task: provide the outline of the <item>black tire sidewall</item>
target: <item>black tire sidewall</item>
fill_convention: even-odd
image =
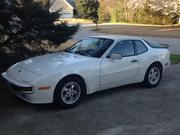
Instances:
[[[146,73],[145,78],[143,83],[145,87],[152,88],[156,87],[157,86],[158,86],[161,81],[162,77],[162,67],[158,64],[155,63],[151,65],[148,69]],[[160,72],[160,76],[159,80],[156,84],[152,84],[149,82],[149,78],[147,77],[149,77],[149,73],[152,68],[153,68],[156,67],[158,68]]]
[[[75,76],[76,77],[72,76],[74,77],[68,77],[64,79],[61,80],[57,85],[54,92],[54,103],[59,106],[63,108],[71,108],[78,105],[82,99],[82,98],[85,94],[85,90],[86,88],[84,83],[80,78]],[[62,100],[61,93],[62,89],[66,83],[67,84],[68,82],[72,82],[71,81],[78,83],[81,89],[81,93],[78,100],[74,103],[72,104],[67,104]]]

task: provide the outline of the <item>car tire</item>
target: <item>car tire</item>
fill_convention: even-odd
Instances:
[[[54,103],[59,106],[63,108],[70,108],[74,107],[78,105],[82,99],[82,98],[85,94],[86,89],[84,81],[80,78],[76,76],[69,76],[65,78],[60,81],[57,85],[55,89],[54,96]]]
[[[160,64],[156,63],[155,63],[151,65],[148,69],[145,76],[143,83],[144,86],[149,88],[153,88],[159,85],[160,82],[162,77],[162,68]]]

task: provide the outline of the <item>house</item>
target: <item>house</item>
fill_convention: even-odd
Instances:
[[[76,5],[74,0],[50,0],[50,6],[49,11],[51,12],[55,12],[59,11],[60,15],[60,18],[63,19],[73,18],[74,15],[76,11]]]

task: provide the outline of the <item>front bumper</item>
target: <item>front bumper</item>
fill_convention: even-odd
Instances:
[[[9,77],[6,73],[6,72],[2,74],[1,79],[1,80],[6,83],[9,88],[11,92],[12,93],[23,100],[30,103],[35,104],[52,103],[53,101],[53,95],[52,91],[39,91],[34,87],[32,86],[34,85],[29,84],[25,84],[15,80]]]
[[[6,83],[10,90],[15,92],[16,93],[33,94],[31,93],[33,93],[32,89],[32,85],[24,84],[21,83],[17,81],[11,79],[11,77],[10,79],[6,73],[3,73],[1,79],[2,81]]]

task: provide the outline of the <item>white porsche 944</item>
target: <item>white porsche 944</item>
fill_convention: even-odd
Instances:
[[[78,104],[81,100],[83,96],[99,91],[111,88],[134,83],[143,83],[147,87],[152,88],[157,86],[160,82],[164,71],[170,64],[170,53],[167,47],[151,41],[133,37],[109,36],[94,36],[85,38],[76,43],[71,47],[62,52],[43,55],[44,56],[39,56],[22,61],[10,67],[7,71],[2,74],[2,77],[9,87],[12,93],[24,100],[31,103],[55,103],[66,108],[72,107]]]

